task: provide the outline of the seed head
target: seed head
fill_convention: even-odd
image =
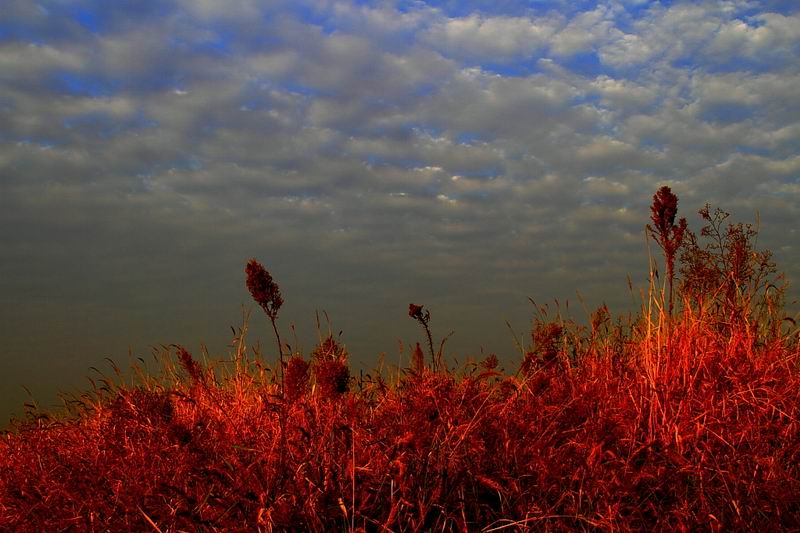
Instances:
[[[663,235],[668,234],[673,227],[677,210],[678,199],[668,186],[662,186],[656,193],[653,198],[653,203],[651,206],[651,218],[658,232]]]
[[[647,229],[664,251],[667,257],[668,268],[671,272],[676,252],[682,245],[687,228],[686,218],[681,218],[676,226],[675,221],[678,208],[678,199],[668,186],[662,186],[653,197],[653,202],[651,206],[651,219],[654,226],[647,225]]]
[[[412,359],[412,368],[415,372],[419,373],[423,372],[425,366],[424,359],[424,355],[421,347],[418,341],[412,353],[411,361]]]
[[[190,376],[195,383],[199,383],[203,381],[202,371],[198,363],[193,358],[189,352],[183,346],[178,346],[178,350],[177,354],[181,365]]]
[[[419,305],[411,303],[409,306],[409,316],[419,322],[424,326],[429,322],[430,318],[430,311],[424,309],[424,305]]]
[[[411,303],[409,306],[409,316],[413,319],[419,322],[425,331],[428,340],[428,344],[435,371],[437,370],[440,364],[434,351],[433,346],[433,342],[429,325],[431,316],[430,311],[424,310],[424,306]]]
[[[480,364],[480,365],[487,370],[494,370],[499,365],[499,361],[497,355],[491,354],[485,358]]]
[[[264,310],[271,319],[275,319],[283,301],[278,285],[273,281],[272,277],[266,269],[255,259],[251,259],[247,264],[245,271],[247,275],[247,286],[253,298]]]
[[[332,335],[328,335],[312,352],[311,356],[313,360],[318,361],[346,360],[348,356],[347,350],[336,341]]]
[[[331,399],[341,396],[349,389],[350,374],[347,362],[348,354],[345,348],[338,343],[332,336],[328,336],[312,353],[312,366],[317,388],[322,397]]]
[[[294,402],[305,394],[308,385],[310,364],[299,355],[294,355],[288,362],[285,375],[285,383],[286,397],[289,402]]]

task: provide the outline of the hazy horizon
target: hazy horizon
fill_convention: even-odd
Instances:
[[[128,2],[7,0],[0,13],[0,426],[27,401],[25,385],[43,405],[53,404],[57,391],[86,389],[92,366],[108,371],[107,356],[125,369],[129,351],[148,360],[152,345],[180,343],[197,355],[203,342],[219,357],[242,320],[242,305],[252,310],[250,338],[272,353],[275,339],[244,285],[244,263],[254,256],[272,273],[287,300],[278,318],[284,340],[294,346],[292,323],[305,354],[316,340],[315,310],[326,310],[358,367],[373,367],[383,351],[389,364],[398,362],[398,340],[409,346],[423,337],[407,314],[409,302],[427,305],[437,340],[454,330],[447,352],[460,359],[493,351],[509,369],[520,359],[506,321],[526,340],[532,312],[529,297],[542,304],[569,300],[571,315],[580,320],[594,308],[604,302],[617,314],[634,307],[626,277],[638,288],[647,284],[647,248],[643,234],[653,193],[668,184],[680,198],[679,212],[696,232],[702,227],[697,212],[706,202],[730,212],[734,222],[760,222],[759,248],[769,248],[791,284],[787,299],[798,299],[800,187],[800,6],[790,1],[643,2],[485,1],[150,1]]]

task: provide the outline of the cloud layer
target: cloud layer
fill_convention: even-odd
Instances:
[[[760,212],[763,245],[772,248],[791,280],[800,281],[797,223],[800,216],[800,13],[793,2],[710,1],[702,2],[501,2],[201,1],[73,2],[9,0],[0,16],[0,334],[0,366],[6,403],[18,401],[17,383],[56,383],[52,369],[75,382],[92,363],[160,343],[205,341],[220,351],[247,298],[241,271],[250,255],[262,260],[282,285],[287,301],[285,324],[296,322],[305,349],[314,340],[313,309],[326,308],[358,360],[370,367],[381,350],[396,358],[396,339],[414,340],[415,328],[403,315],[409,301],[430,305],[439,335],[455,329],[454,350],[463,356],[483,347],[513,358],[513,342],[503,319],[526,329],[526,299],[573,298],[578,288],[592,306],[605,301],[621,310],[630,303],[625,277],[643,283],[646,261],[643,229],[651,196],[660,184],[670,184],[680,197],[682,210],[697,227],[693,212],[708,201],[747,221]],[[268,339],[259,321],[254,333]]]

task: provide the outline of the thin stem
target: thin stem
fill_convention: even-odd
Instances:
[[[279,467],[281,472],[279,478],[279,486],[282,487],[285,482],[284,468],[286,463],[287,437],[286,420],[287,403],[285,391],[284,370],[284,359],[282,345],[276,323],[276,316],[269,314],[269,316],[278,345],[279,351],[279,358],[280,392],[281,398],[279,420],[278,420],[280,431]]]
[[[281,382],[281,393],[283,396],[284,390],[284,356],[283,352],[281,339],[276,325],[276,320],[274,316],[270,316],[270,320],[275,334],[279,350],[279,365],[280,371],[279,371]]]
[[[440,364],[440,362],[437,357],[434,351],[432,337],[429,326],[428,326],[427,322],[422,322],[427,336],[429,346],[429,350],[431,355],[431,359],[434,365],[434,371],[438,371]]]

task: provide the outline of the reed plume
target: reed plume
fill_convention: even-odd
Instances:
[[[254,258],[247,263],[245,270],[246,274],[246,284],[252,297],[262,308],[267,315],[271,323],[275,335],[279,350],[280,367],[282,388],[283,388],[284,356],[283,347],[278,329],[276,323],[278,312],[284,302],[279,287],[274,281],[270,273]]]
[[[651,206],[651,219],[653,226],[648,224],[646,227],[648,232],[659,245],[664,252],[668,283],[668,305],[670,320],[673,313],[673,299],[674,267],[677,252],[682,245],[687,226],[686,218],[681,218],[676,225],[675,220],[678,209],[678,199],[668,186],[662,186],[653,197],[653,202]]]

